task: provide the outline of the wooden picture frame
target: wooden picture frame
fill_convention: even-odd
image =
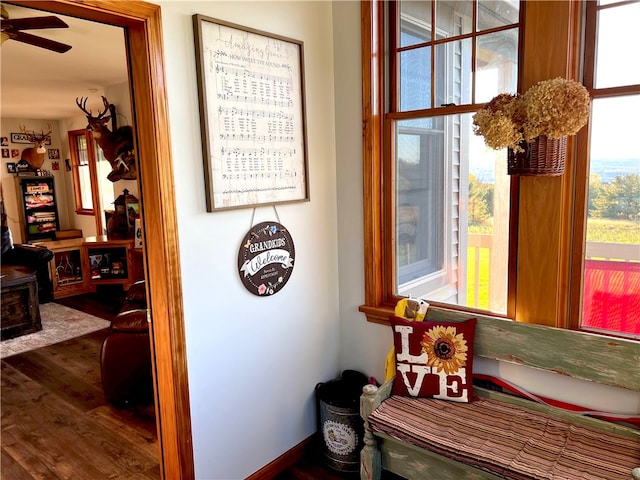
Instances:
[[[251,29],[197,14],[193,18],[201,125],[207,209],[212,211],[305,201],[309,200],[304,87],[303,42]]]

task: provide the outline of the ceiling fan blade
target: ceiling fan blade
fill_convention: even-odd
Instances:
[[[1,24],[4,31],[6,29],[19,30],[46,29],[51,28],[68,28],[68,25],[63,21],[57,17],[53,16],[47,16],[45,17],[37,17],[13,19],[2,20]]]
[[[9,31],[8,34],[11,39],[24,43],[32,45],[54,51],[58,53],[63,53],[71,49],[71,46],[55,41],[23,32],[13,32]]]

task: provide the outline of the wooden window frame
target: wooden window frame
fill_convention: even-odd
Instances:
[[[95,145],[91,133],[83,128],[78,130],[68,131],[69,147],[69,151],[73,176],[73,182],[75,202],[75,213],[79,215],[95,215],[97,203],[99,197],[97,185],[98,180],[95,153]],[[77,138],[82,137],[83,135],[86,139],[89,173],[91,188],[91,196],[94,208],[91,209],[83,208],[82,193],[82,187],[79,170],[81,166],[77,145]]]
[[[590,123],[576,135],[575,201],[574,206],[574,219],[572,233],[574,240],[571,251],[571,275],[570,279],[571,291],[569,307],[568,327],[573,330],[592,331],[581,326],[582,320],[583,293],[584,283],[584,262],[586,250],[586,233],[587,227],[590,148]],[[601,88],[595,88],[596,53],[597,43],[597,19],[598,11],[623,5],[623,2],[599,6],[596,1],[585,3],[584,18],[585,22],[584,41],[584,78],[583,82],[593,100],[599,98],[609,98],[627,95],[636,95],[640,93],[640,85],[629,85]],[[606,335],[617,336],[614,332],[605,332]]]
[[[575,164],[574,160],[575,140],[572,136],[568,142],[567,172],[561,177],[524,177],[512,180],[512,193],[517,199],[518,219],[513,214],[509,254],[515,261],[510,261],[509,273],[515,281],[509,281],[507,316],[513,320],[565,328],[568,324],[571,241]],[[363,143],[364,264],[365,300],[360,309],[371,322],[387,324],[397,300],[393,293],[393,261],[391,257],[393,232],[385,228],[385,220],[391,212],[385,210],[385,197],[393,194],[385,160],[391,153],[383,142],[389,126],[385,124],[385,47],[384,43],[385,21],[384,2],[380,0],[368,1],[361,1]],[[578,54],[580,43],[581,2],[567,1],[563,2],[527,2],[521,26],[520,88],[522,92],[538,81],[558,77],[578,79]],[[540,228],[540,219],[545,219],[545,228]]]

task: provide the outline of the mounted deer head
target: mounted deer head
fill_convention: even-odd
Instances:
[[[108,122],[112,119],[111,115],[106,114],[111,111],[112,105],[107,101],[106,97],[102,96],[104,110],[93,116],[92,110],[87,110],[86,105],[89,97],[76,98],[76,103],[79,109],[86,115],[88,122],[87,129],[92,132],[93,137],[101,148],[105,157],[110,163],[112,167],[112,171],[107,177],[110,181],[114,182],[121,179],[133,179],[137,178],[137,174],[133,142],[133,132],[131,126],[124,126],[119,128],[113,132],[107,127]]]
[[[27,131],[25,126],[19,126],[21,133],[27,137],[28,141],[35,144],[34,147],[26,148],[22,151],[21,159],[27,162],[31,168],[36,170],[40,168],[44,162],[46,151],[45,143],[51,140],[49,136],[52,132],[51,126],[48,125],[49,130],[46,134],[42,129],[40,134],[38,134],[34,131]]]

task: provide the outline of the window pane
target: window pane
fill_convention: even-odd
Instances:
[[[519,19],[519,0],[515,0],[495,1],[496,0],[486,1],[480,0],[478,3],[478,10],[477,23],[479,31],[508,25],[518,23]]]
[[[513,93],[517,92],[518,60],[518,28],[480,36],[477,40],[476,63],[476,94],[475,103],[487,102],[500,93]]]
[[[400,121],[396,123],[395,137],[396,193],[395,221],[396,235],[396,294],[404,296],[411,295],[433,301],[478,308],[498,313],[506,313],[508,245],[508,224],[509,182],[506,172],[506,153],[487,149],[482,140],[471,132],[472,114],[465,114]]]
[[[627,85],[640,84],[640,63],[636,60],[637,53],[640,49],[640,32],[637,27],[637,23],[640,16],[640,2],[603,9],[598,12],[597,42],[595,76],[595,88],[603,88]]]
[[[435,27],[438,35],[444,37],[450,37],[464,34],[471,33],[473,25],[472,18],[473,4],[471,0],[453,0],[445,1],[444,0],[436,2],[436,22]]]
[[[103,151],[100,147],[96,146],[95,153],[97,168],[98,188],[101,204],[95,208],[99,211],[110,210],[114,209],[113,200],[116,198],[122,193],[122,189],[116,191],[117,183],[113,183],[107,180],[108,175],[112,172],[112,167],[110,163],[104,155]]]
[[[431,108],[431,47],[424,47],[417,49],[401,52],[400,57],[400,111],[406,111]]]
[[[591,155],[588,204],[583,297],[582,327],[629,333],[640,335],[640,149],[634,142],[630,142],[640,131],[640,120],[637,114],[640,108],[640,94],[622,97],[593,99],[592,111]]]
[[[78,156],[79,164],[83,166],[88,164],[87,144],[85,136],[76,136],[77,148],[77,152]]]
[[[442,268],[444,255],[442,239],[444,235],[442,222],[433,220],[443,218],[444,185],[438,181],[444,178],[443,150],[444,146],[444,137],[443,118],[430,118],[400,122],[397,124],[396,149],[397,153],[396,166],[396,226],[397,276],[401,290],[413,281],[434,273]]]
[[[440,106],[446,104],[453,104],[458,105],[471,103],[471,61],[472,39],[459,40],[436,45],[436,57],[435,86],[436,92],[435,105]]]
[[[88,165],[83,165],[78,167],[78,172],[80,184],[81,197],[82,201],[81,209],[86,210],[93,210],[93,203],[91,193],[91,183],[89,167]]]
[[[91,181],[86,137],[81,135],[76,137],[76,144],[78,163],[78,177],[79,185],[75,188],[78,188],[80,192],[80,197],[81,205],[77,206],[82,210],[93,210],[93,205],[91,185]]]
[[[401,47],[414,45],[431,41],[431,1],[413,1],[401,0],[400,5],[401,26],[400,43]]]

